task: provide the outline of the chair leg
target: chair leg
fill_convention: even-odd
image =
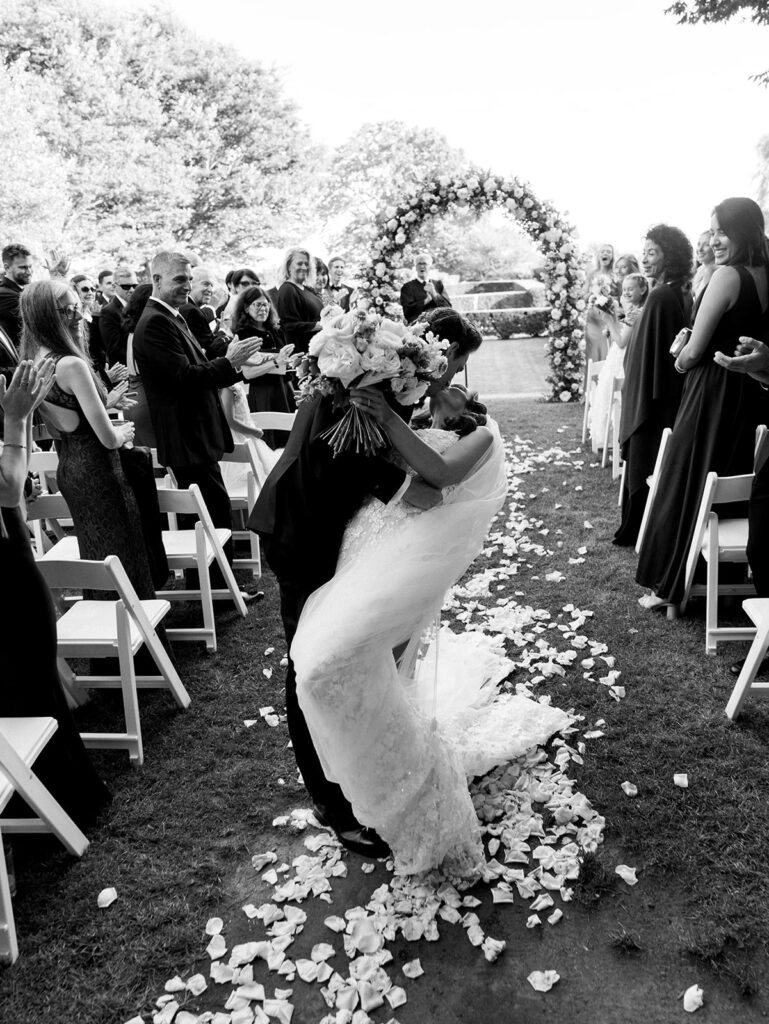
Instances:
[[[236,581],[230,565],[219,542],[218,538],[215,534],[210,538],[214,549],[215,557],[226,583],[226,589],[232,598],[236,608],[244,618],[247,614],[247,608],[241,592]],[[217,594],[224,593],[218,590]]]
[[[0,832],[0,960],[8,964],[13,964],[18,958],[19,954],[11,896],[4,851],[2,834]]]
[[[740,713],[750,691],[755,677],[766,654],[769,647],[769,622],[762,629],[758,629],[726,707],[725,712],[729,720],[735,720]]]
[[[198,522],[195,526],[197,558],[202,611],[204,626],[207,634],[205,641],[207,650],[214,653],[217,649],[217,642],[216,629],[213,606],[213,600],[208,559],[208,551],[205,532],[202,523]]]
[[[706,654],[713,655],[717,654],[717,646],[716,631],[718,627],[718,592],[719,570],[717,542],[717,523],[709,521],[707,529],[706,539],[708,555],[707,564],[706,587],[705,635]]]
[[[619,426],[619,422],[620,406],[618,400],[615,398],[612,405],[612,479],[615,480],[620,476]]]
[[[610,405],[604,426],[603,437],[603,449],[601,463],[602,468],[606,468],[608,463],[609,447],[609,440],[611,424],[613,403],[610,403]]]
[[[130,644],[130,623],[128,613],[122,600],[116,606],[118,640],[118,653],[120,666],[121,684],[127,740],[130,760],[132,764],[139,765],[143,764],[143,748],[134,662]]]
[[[145,645],[150,652],[161,674],[178,705],[183,708],[188,707],[191,701],[189,694],[186,689],[167,652],[164,648],[157,635],[153,629],[152,633],[143,634]]]

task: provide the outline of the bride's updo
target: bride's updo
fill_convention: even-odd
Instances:
[[[465,399],[465,406],[461,412],[451,417],[446,418],[443,425],[444,429],[454,431],[459,437],[463,437],[475,431],[478,426],[485,426],[487,422],[487,407],[479,399],[478,393],[470,390],[462,384],[451,384],[449,390],[461,392]]]

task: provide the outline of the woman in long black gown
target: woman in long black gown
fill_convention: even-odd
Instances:
[[[5,414],[4,444],[0,445],[0,621],[3,636],[0,645],[0,717],[51,716],[59,726],[35,762],[34,772],[79,827],[86,827],[112,797],[94,770],[69,709],[57,671],[56,653],[57,649],[55,614],[49,591],[34,562],[21,508],[29,446],[31,413],[45,391],[44,382],[53,371],[53,365],[45,360],[36,371],[30,362],[21,363],[6,394],[0,398]],[[3,812],[10,817],[30,817],[34,814],[19,797],[14,797]]]
[[[647,609],[680,603],[684,592],[686,562],[707,474],[712,471],[725,476],[752,472],[755,429],[761,418],[761,393],[759,384],[750,377],[732,374],[713,361],[716,351],[732,357],[742,335],[763,339],[767,338],[769,247],[764,232],[764,218],[759,206],[749,198],[729,198],[715,207],[711,222],[712,245],[717,267],[698,302],[691,337],[676,359],[674,368],[685,377],[684,391],[659,485],[659,496],[652,510],[639,558],[637,582],[653,591],[638,602]]]
[[[645,274],[657,281],[646,301],[627,346],[620,427],[620,446],[626,465],[621,524],[614,537],[614,544],[634,547],[638,536],[648,493],[647,479],[653,471],[663,431],[674,424],[682,390],[682,379],[675,371],[669,349],[679,331],[689,323],[690,299],[687,287],[692,275],[692,247],[685,235],[677,228],[661,224],[650,229],[645,240],[642,260]]]

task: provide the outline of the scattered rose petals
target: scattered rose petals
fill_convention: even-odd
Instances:
[[[102,890],[97,897],[97,906],[101,909],[105,909],[111,905],[117,898],[117,891],[113,886]]]
[[[208,921],[205,927],[205,933],[211,936],[218,935],[222,931],[224,924],[223,920],[218,917],[211,917]]]
[[[424,974],[424,971],[418,958],[403,965],[402,970],[403,974],[410,979],[414,979]]]
[[[628,781],[622,783],[621,787],[625,794],[629,797],[634,797],[638,795],[638,790],[637,786],[632,783]]]
[[[227,950],[226,942],[222,936],[218,934],[213,936],[206,949],[206,951],[211,959],[212,960],[217,960],[224,956]]]
[[[535,991],[546,992],[550,990],[561,978],[555,970],[548,970],[546,971],[534,971],[528,975],[527,980]]]
[[[207,982],[202,974],[198,973],[190,977],[187,982],[186,985],[187,990],[194,996],[200,996],[207,988]]]
[[[686,789],[689,785],[688,774],[684,773],[676,773],[673,777],[674,785],[680,788]]]

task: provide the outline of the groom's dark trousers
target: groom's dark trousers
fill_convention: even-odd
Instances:
[[[264,484],[247,525],[260,535],[265,556],[280,585],[281,611],[289,652],[302,609],[310,595],[334,575],[345,528],[367,497],[372,496],[388,503],[407,480],[405,472],[383,458],[343,453],[335,459],[329,445],[319,435],[340,418],[342,413],[333,409],[330,398],[315,398],[301,404],[284,452]],[[286,676],[286,705],[288,726],[297,764],[311,798],[337,830],[357,824],[351,807],[338,785],[326,779],[297,699],[295,670],[290,656]]]

